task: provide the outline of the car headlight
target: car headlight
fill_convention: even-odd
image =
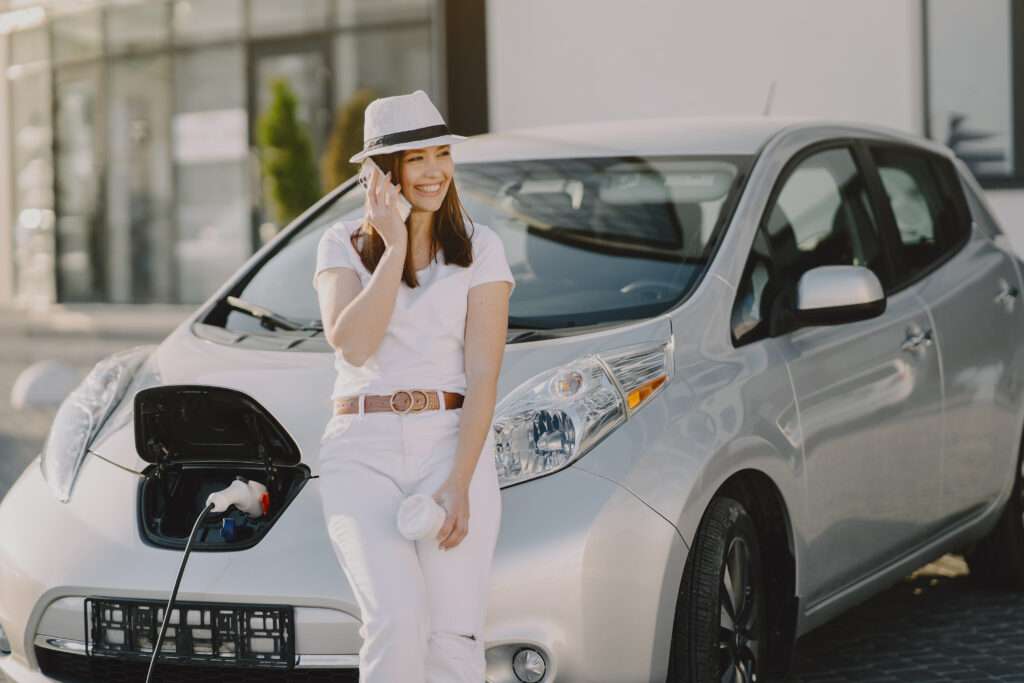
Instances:
[[[63,401],[57,411],[40,455],[40,464],[42,475],[60,502],[68,502],[73,483],[90,444],[107,418],[123,397],[137,369],[153,351],[155,345],[142,345],[118,352],[98,362],[75,389]]]
[[[652,344],[648,342],[588,356],[534,376],[511,392],[496,406],[494,423],[495,453],[499,484],[505,486],[545,475],[566,467],[583,456],[659,392],[671,380],[673,337],[667,341]]]

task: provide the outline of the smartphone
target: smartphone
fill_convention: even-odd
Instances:
[[[359,180],[364,188],[368,188],[371,175],[371,168],[375,168],[383,177],[384,173],[371,157],[367,157],[363,162],[361,167]],[[400,215],[403,221],[407,220],[412,207],[408,200],[407,200],[399,189],[398,198]],[[399,184],[393,183],[397,186]]]

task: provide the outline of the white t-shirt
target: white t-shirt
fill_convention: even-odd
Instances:
[[[441,253],[424,269],[417,271],[419,286],[412,289],[400,281],[392,316],[385,334],[376,352],[361,366],[350,365],[337,350],[334,364],[337,375],[331,398],[360,394],[387,394],[399,389],[435,389],[464,393],[466,389],[464,361],[464,339],[468,292],[471,287],[489,281],[505,280],[515,286],[515,281],[508,264],[502,239],[487,225],[466,222],[472,245],[473,263],[468,267],[445,263]],[[320,271],[334,267],[347,267],[356,271],[363,286],[367,286],[372,275],[363,264],[350,238],[363,219],[357,218],[349,221],[339,221],[327,228],[318,245],[313,287]]]

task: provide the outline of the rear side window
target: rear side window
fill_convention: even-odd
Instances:
[[[872,147],[870,151],[876,166],[896,224],[898,239],[895,249],[894,259],[898,266],[894,286],[895,290],[917,279],[956,252],[970,234],[970,219],[965,210],[966,202],[955,171],[949,161],[927,153],[900,147]]]

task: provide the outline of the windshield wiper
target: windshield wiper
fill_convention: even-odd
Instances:
[[[509,328],[505,343],[514,343],[518,342],[551,338],[550,334],[544,330],[521,328]]]
[[[259,320],[261,325],[269,330],[282,329],[293,331],[323,331],[322,321],[316,320],[303,323],[274,312],[269,309],[234,296],[225,297],[226,304],[233,309],[247,314]]]
[[[509,329],[551,330],[552,329],[558,329],[563,326],[557,325],[550,324],[551,318],[519,316],[510,316],[508,325]],[[572,326],[571,322],[564,326],[568,326]]]

